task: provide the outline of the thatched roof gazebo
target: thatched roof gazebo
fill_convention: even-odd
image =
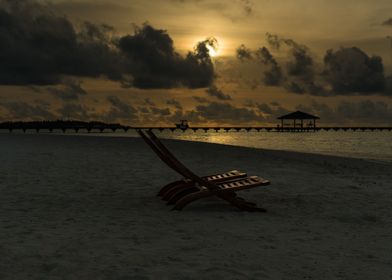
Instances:
[[[280,126],[281,130],[296,130],[300,129],[301,130],[316,129],[316,120],[321,119],[318,117],[304,112],[298,111],[279,117],[278,119],[282,121]],[[289,120],[294,122],[287,123],[284,121]],[[306,123],[303,122],[306,121]]]

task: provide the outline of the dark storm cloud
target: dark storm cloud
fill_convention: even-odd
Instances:
[[[243,61],[247,60],[251,60],[253,58],[252,51],[243,44],[241,46],[236,49],[236,55],[239,60]]]
[[[161,117],[165,117],[170,116],[171,112],[169,108],[163,108],[155,107],[151,107],[150,109],[152,113],[156,116]]]
[[[254,103],[253,101],[253,107],[256,107],[258,111],[262,114],[265,122],[274,123],[276,123],[276,118],[279,116],[289,113],[289,110],[283,107],[276,103],[277,104],[270,104],[270,105],[266,103]]]
[[[268,70],[265,71],[263,80],[266,85],[275,86],[277,86],[281,84],[283,79],[283,74],[281,68],[275,59],[271,54],[267,48],[263,47],[256,52],[257,57],[259,58],[262,63],[268,67]]]
[[[266,40],[269,45],[273,48],[277,50],[279,50],[281,47],[282,40],[276,34],[266,33]]]
[[[326,104],[314,101],[310,105],[304,106],[303,105],[297,106],[297,110],[303,110],[319,116],[321,119],[331,123],[351,123],[384,124],[392,125],[392,109],[387,103],[379,101],[377,102],[369,100],[364,100],[358,102],[342,101],[335,107],[331,107]]]
[[[308,47],[304,45],[298,43],[291,39],[286,39],[282,38],[284,39],[280,39],[282,43],[289,48],[289,60],[286,65],[287,71],[286,69],[287,74],[286,81],[283,87],[290,92],[299,94],[303,94],[307,93],[312,95],[321,96],[325,96],[332,95],[330,92],[329,94],[325,86],[324,76],[320,79],[324,80],[320,82],[317,76],[320,76],[319,70],[317,70],[316,66],[312,57],[312,55]]]
[[[184,109],[183,108],[181,104],[178,100],[174,99],[170,99],[166,101],[167,106],[168,105],[171,105],[175,107],[176,109],[180,110]]]
[[[183,86],[193,88],[207,87],[211,85],[214,79],[214,69],[212,61],[209,54],[208,46],[216,46],[217,42],[214,38],[210,38],[198,43],[193,52],[190,52],[184,57],[176,52],[173,45],[173,41],[165,30],[154,29],[151,25],[146,24],[141,27],[137,27],[134,35],[130,35],[120,38],[118,45],[120,50],[126,55],[130,62],[126,67],[126,71],[132,74],[132,78],[131,85],[140,88],[150,89],[153,88],[169,88]]]
[[[52,88],[48,88],[48,92],[57,97],[65,101],[76,100],[83,96],[87,95],[87,92],[81,87],[81,83],[80,81],[70,80],[66,80],[68,81],[64,81],[62,87]]]
[[[324,58],[326,79],[332,85],[334,92],[345,94],[355,93],[372,94],[382,92],[384,92],[386,87],[386,79],[384,73],[384,69],[381,57],[375,56],[370,57],[364,52],[358,48],[355,47],[351,48],[342,48],[336,51],[328,50]]]
[[[263,104],[258,104],[258,108],[262,113],[271,114],[273,113],[273,109],[267,104],[265,103],[261,103]]]
[[[314,62],[312,56],[308,47],[304,45],[298,43],[292,39],[288,38],[280,38],[278,35],[267,33],[266,38],[267,43],[273,48],[277,50],[281,50],[284,47],[288,48],[289,56],[285,71],[287,78],[286,77],[287,82],[285,83],[284,87],[290,91],[301,94],[306,92],[313,93],[316,87],[320,88],[320,86],[316,86],[315,81],[314,83],[315,67]]]
[[[197,101],[199,103],[207,103],[209,100],[206,98],[205,97],[193,96],[193,99]]]
[[[89,109],[84,106],[80,104],[66,103],[68,104],[64,104],[58,111],[60,119],[71,120],[81,120],[85,121],[89,120],[90,116],[89,113]]]
[[[149,114],[150,112],[150,111],[147,107],[143,107],[139,106],[138,109],[139,112],[143,114]]]
[[[0,84],[7,85],[44,85],[60,83],[63,75],[90,77],[97,77],[103,75],[113,78],[119,78],[116,67],[118,58],[113,52],[108,45],[102,42],[100,36],[106,31],[99,26],[87,23],[82,27],[82,31],[78,33],[68,18],[56,16],[43,6],[34,1],[22,0],[15,1],[7,0],[0,0]],[[85,30],[90,30],[95,29],[95,33],[89,33],[90,37],[85,37]]]
[[[91,23],[86,21],[83,25],[81,30],[79,34],[78,33],[79,37],[87,41],[91,41],[102,42],[109,44],[111,43],[111,38],[114,31],[114,27],[104,24],[99,24],[99,25]]]
[[[8,111],[8,115],[9,119],[16,120],[32,119],[37,120],[43,119],[50,120],[55,120],[55,115],[49,111],[50,107],[48,103],[39,100],[34,104],[19,101],[11,102],[1,102],[0,105]]]
[[[291,111],[281,106],[278,103],[274,102],[270,103],[272,104],[262,103],[258,103],[251,100],[249,100],[245,103],[245,107],[255,109],[253,110],[258,116],[259,114],[259,121],[262,121],[266,123],[272,123],[276,125],[277,121],[276,117],[284,115],[290,112]]]
[[[337,50],[328,50],[325,55],[323,63],[316,64],[308,47],[300,44],[291,39],[280,38],[279,36],[267,33],[267,41],[271,48],[277,51],[281,51],[286,48],[289,55],[285,64],[280,63],[276,60],[268,49],[264,47],[255,52],[263,65],[264,76],[263,83],[270,86],[281,86],[289,92],[300,94],[308,94],[318,96],[353,95],[383,95],[392,96],[392,77],[385,77],[383,63],[381,57],[377,56],[370,56],[360,49],[356,47],[348,48],[341,48]],[[251,58],[251,52],[247,50],[244,45],[239,48],[247,58]],[[238,55],[237,51],[237,57],[243,61],[243,55]]]
[[[115,96],[108,96],[107,99],[111,105],[111,109],[110,110],[104,117],[105,120],[110,121],[116,121],[124,119],[127,120],[136,120],[137,118],[137,109],[136,109],[131,105]]]
[[[252,14],[253,10],[253,5],[252,1],[248,0],[240,0],[240,1],[242,4],[243,9],[246,15],[248,15],[248,16]]]
[[[392,96],[392,76],[387,76],[385,79],[385,94],[389,96]]]
[[[312,78],[311,77],[313,74],[313,60],[310,54],[309,55],[309,50],[306,46],[300,45],[299,45],[294,42],[292,46],[291,53],[293,60],[288,63],[288,74],[294,76],[299,76]]]
[[[390,18],[388,19],[383,22],[382,21],[382,25],[387,26],[392,26],[392,18]]]
[[[318,102],[317,102],[313,100],[310,105],[298,105],[295,109],[302,111],[307,112],[320,117],[322,121],[326,121],[330,123],[343,123],[347,121],[343,119],[342,119],[337,112],[336,108],[331,107],[326,104]]]
[[[172,40],[165,30],[155,29],[147,24],[137,27],[134,34],[116,38],[112,27],[103,24],[99,25],[87,22],[83,23],[80,28],[76,28],[66,17],[56,15],[48,7],[32,0],[0,0],[0,85],[49,85],[60,84],[64,76],[101,78],[102,77],[117,81],[122,81],[123,85],[141,88],[168,88],[182,86],[192,88],[209,87],[215,78],[214,67],[208,52],[208,46],[216,46],[217,42],[212,38],[200,42],[193,51],[184,56],[179,55],[174,48]]]
[[[185,111],[181,110],[176,110],[173,114],[167,117],[166,120],[172,123],[178,123],[179,120],[187,120],[190,122],[195,123],[199,123],[204,121],[200,116],[200,114],[194,110],[189,110]]]
[[[289,49],[289,60],[283,70],[279,64],[267,47],[263,47],[256,51],[254,55],[253,55],[251,50],[242,45],[237,50],[237,58],[243,61],[247,59],[251,59],[255,56],[267,68],[264,72],[263,83],[269,86],[283,86],[288,90],[297,93],[302,93],[306,92],[308,88],[312,87],[314,74],[313,61],[308,48],[305,46],[297,43],[291,39],[280,38],[276,35],[267,33],[266,38],[269,45],[274,49],[278,51],[284,46]]]
[[[244,106],[249,108],[253,108],[252,109],[257,107],[257,104],[252,100],[249,99],[245,101]]]
[[[206,90],[206,92],[209,96],[214,97],[220,100],[230,100],[232,99],[230,95],[226,94],[221,90],[219,89],[214,85],[212,86]]]
[[[301,84],[294,81],[292,81],[284,84],[284,88],[289,92],[299,94],[301,95],[306,93],[306,88]]]
[[[145,98],[144,101],[144,103],[151,106],[155,106],[156,104],[149,98]]]
[[[341,117],[348,119],[352,119],[356,121],[369,122],[380,123],[385,122],[392,123],[392,111],[385,102],[375,102],[370,100],[367,100],[356,103],[343,102],[338,105],[337,111]]]
[[[247,108],[240,107],[236,107],[228,103],[213,102],[206,105],[197,105],[196,110],[197,114],[202,118],[211,121],[234,122],[238,123],[242,123],[252,121],[262,121],[262,117],[254,112],[254,111]]]

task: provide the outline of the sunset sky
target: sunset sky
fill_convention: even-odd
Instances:
[[[320,116],[323,124],[347,124],[392,125],[392,37],[392,6],[392,1],[380,0],[329,0],[298,1],[280,0],[163,0],[159,1],[137,0],[131,1],[109,0],[60,0],[44,1],[22,0],[0,0],[0,121],[59,119],[96,120],[142,125],[172,124],[180,119],[188,119],[193,124],[275,124],[277,116],[298,109]]]

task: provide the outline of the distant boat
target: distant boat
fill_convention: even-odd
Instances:
[[[180,120],[180,123],[174,125],[176,125],[176,128],[180,129],[185,130],[189,128],[189,125],[187,120]]]

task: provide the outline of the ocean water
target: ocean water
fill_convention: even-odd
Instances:
[[[155,131],[156,135],[163,138],[187,140],[247,147],[277,150],[282,150],[330,155],[386,161],[392,162],[392,132],[388,131],[360,132],[344,132],[326,131],[302,133],[255,132],[225,132],[221,131],[217,132],[213,131],[207,132],[201,131],[171,132],[167,131],[163,132]],[[104,133],[105,136],[138,136],[133,130],[127,133]]]
[[[194,132],[190,130],[185,132],[174,132],[168,131],[160,132],[155,130],[156,135],[161,138],[175,139],[213,143],[264,149],[281,150],[348,157],[392,162],[392,132],[388,131],[376,131],[372,132],[368,131],[363,132],[325,131],[302,133],[255,132],[237,132],[211,131],[207,132],[201,131]],[[75,135],[86,135],[100,137],[108,137],[112,136],[121,137],[138,137],[137,133],[131,130],[126,133],[120,131],[115,133],[108,132],[100,133],[80,133]],[[67,135],[74,134],[67,131]],[[29,132],[29,134],[34,134],[34,132]]]

